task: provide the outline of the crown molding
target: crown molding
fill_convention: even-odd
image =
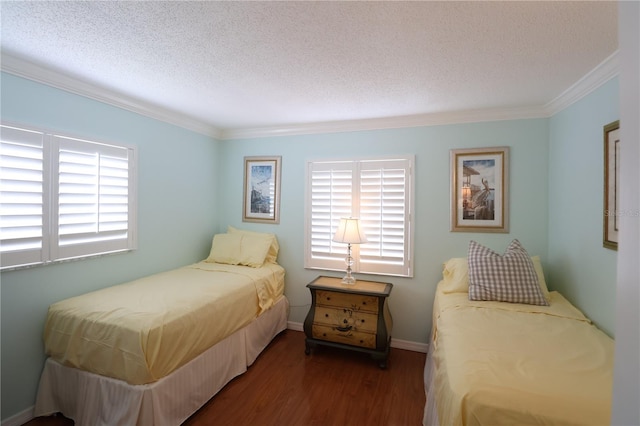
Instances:
[[[583,77],[554,99],[542,106],[519,107],[495,109],[484,109],[460,111],[371,119],[300,124],[252,128],[222,130],[221,139],[242,139],[293,135],[316,134],[414,127],[494,121],[539,118],[548,118],[568,107],[619,74],[619,57],[616,51]]]
[[[620,67],[619,58],[619,51],[617,50],[592,70],[550,102],[543,106],[548,113],[549,117],[561,111],[595,90],[602,85],[619,74]]]
[[[208,136],[219,139],[221,135],[220,129],[186,115],[139,100],[129,96],[53,69],[49,67],[3,51],[1,55],[0,69],[4,72],[51,86],[62,90],[89,98],[171,124]]]
[[[96,100],[193,131],[220,140],[226,140],[286,136],[404,128],[451,124],[538,118],[549,117],[573,104],[619,74],[619,59],[617,50],[595,68],[550,102],[541,106],[536,106],[471,110],[354,120],[335,121],[312,123],[289,124],[261,127],[229,129],[221,129],[183,114],[153,105],[50,68],[2,51],[0,66],[2,71]]]
[[[346,132],[418,127],[438,125],[507,120],[526,119],[548,117],[546,110],[542,107],[519,107],[495,109],[484,109],[413,115],[368,119],[284,125],[277,126],[222,130],[221,138],[225,140],[297,135],[320,134]]]

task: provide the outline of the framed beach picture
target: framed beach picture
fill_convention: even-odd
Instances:
[[[451,172],[451,217],[450,230],[457,232],[481,232],[508,233],[508,165],[509,147],[491,147],[489,148],[456,149],[450,150]]]
[[[619,200],[620,170],[619,172],[620,156],[619,120],[604,126],[604,214],[603,237],[603,246],[617,251],[618,243],[618,232],[620,211]]]
[[[243,213],[243,221],[248,222],[258,222],[278,224],[279,222],[280,198],[281,156],[273,156],[271,157],[244,157],[244,190]]]

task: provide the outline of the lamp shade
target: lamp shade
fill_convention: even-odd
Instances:
[[[366,243],[368,241],[358,218],[341,218],[338,228],[332,239],[335,242],[354,244]]]

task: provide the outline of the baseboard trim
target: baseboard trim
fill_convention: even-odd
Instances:
[[[32,406],[2,421],[1,426],[20,426],[28,422],[34,418],[33,414],[34,406]]]
[[[288,329],[296,331],[304,331],[303,328],[303,323],[288,321],[287,326]]]
[[[392,338],[391,341],[391,347],[399,349],[414,351],[414,352],[427,353],[428,351],[428,344],[424,343],[396,339]]]
[[[427,353],[428,351],[428,344],[424,343],[410,341],[391,338],[391,347],[399,349],[408,350],[416,352]],[[287,328],[291,330],[298,331],[303,331],[303,323],[288,321]]]

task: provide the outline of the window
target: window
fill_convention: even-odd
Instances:
[[[341,217],[359,217],[369,242],[359,245],[351,245],[354,259],[353,272],[387,275],[413,276],[412,259],[412,238],[413,156],[397,158],[327,161],[312,161],[307,164],[305,243],[305,267],[316,269],[345,270],[346,245],[331,241]]]
[[[136,241],[135,198],[135,152],[133,148],[84,140],[38,130],[2,125],[0,143],[0,252],[2,269],[50,262],[134,249]]]

